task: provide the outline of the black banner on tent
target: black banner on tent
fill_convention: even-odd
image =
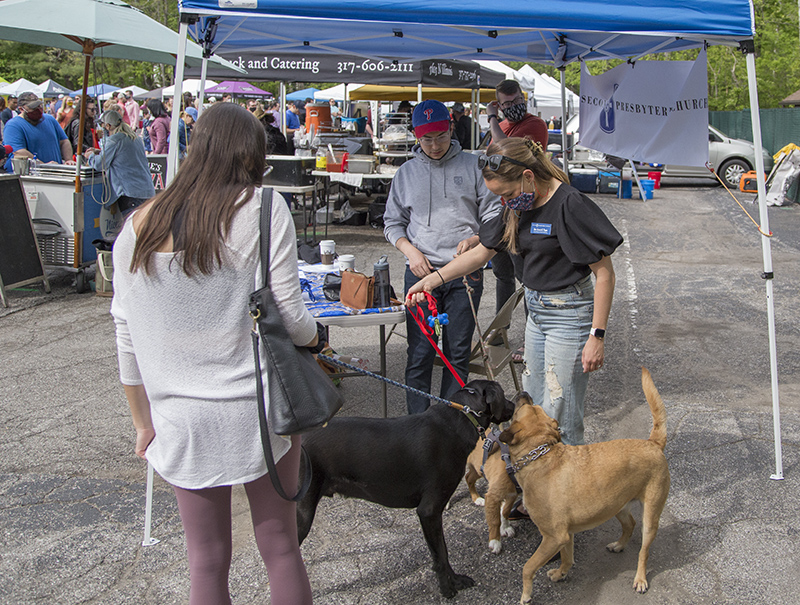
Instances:
[[[419,84],[429,86],[471,88],[478,86],[478,76],[482,87],[493,87],[503,79],[503,74],[482,68],[474,62],[451,60],[406,61],[402,59],[366,59],[362,57],[325,54],[304,54],[226,53],[219,56],[248,71],[235,79],[251,81],[318,82],[353,83],[412,86]],[[209,64],[207,77],[231,80],[230,70],[219,71]],[[201,68],[189,68],[186,72],[186,77],[200,77]]]

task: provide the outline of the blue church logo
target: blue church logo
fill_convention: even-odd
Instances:
[[[614,95],[620,84],[614,84],[614,92],[604,106],[600,113],[599,122],[600,129],[607,134],[612,134],[615,130],[615,120],[614,99]]]

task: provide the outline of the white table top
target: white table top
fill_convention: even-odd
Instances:
[[[394,178],[395,173],[388,174],[372,173],[368,174],[364,173],[343,173],[346,174],[356,174],[360,175],[364,179],[386,179],[390,180]],[[329,177],[336,174],[344,174],[342,173],[334,173],[326,171],[319,171],[315,170],[310,173],[314,176],[322,176]]]
[[[267,185],[275,191],[282,193],[310,193],[314,191],[316,184],[304,186],[295,186],[273,185]]]
[[[315,321],[327,326],[352,327],[359,327],[389,325],[397,324],[405,322],[405,310],[398,311],[352,315],[315,317]]]

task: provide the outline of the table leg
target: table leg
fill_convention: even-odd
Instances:
[[[380,347],[381,369],[381,375],[386,378],[386,347],[385,328],[384,324],[379,326],[380,334]],[[386,418],[388,414],[387,405],[387,383],[382,381],[382,407],[383,417]]]

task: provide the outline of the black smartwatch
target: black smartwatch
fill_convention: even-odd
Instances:
[[[603,340],[605,336],[606,330],[600,328],[596,328],[592,327],[590,331],[590,335],[593,336],[598,339]]]
[[[497,115],[496,114],[492,114],[490,116],[489,114],[488,118],[487,118],[490,122],[492,118],[493,118],[497,119],[499,123],[499,119]]]

